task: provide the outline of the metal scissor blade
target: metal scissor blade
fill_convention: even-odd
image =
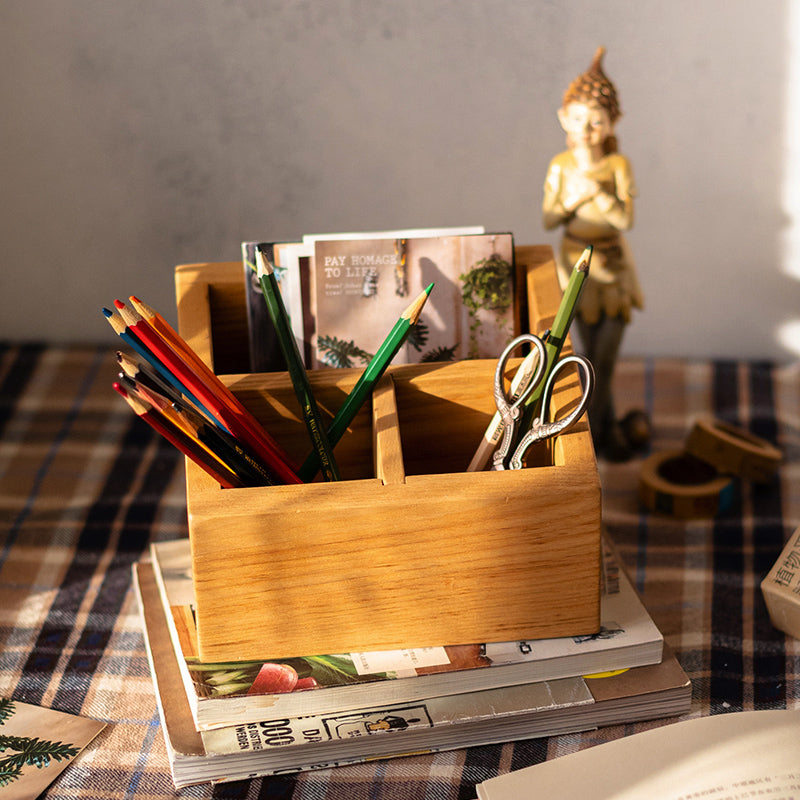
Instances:
[[[585,357],[577,355],[570,355],[559,361],[548,377],[547,383],[542,398],[542,414],[546,413],[549,403],[556,375],[570,363],[575,363],[583,377],[583,393],[577,405],[571,412],[561,419],[550,422],[542,422],[540,417],[535,419],[530,429],[521,437],[514,452],[509,460],[509,469],[522,469],[526,451],[535,443],[558,435],[572,426],[583,414],[589,402],[594,386],[595,377],[594,370],[590,362]]]

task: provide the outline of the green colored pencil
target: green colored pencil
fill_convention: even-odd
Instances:
[[[292,331],[273,268],[260,249],[256,248],[257,273],[269,314],[275,327],[278,340],[286,362],[288,370],[318,462],[318,470],[321,466],[326,481],[340,480],[341,478],[317,404]]]
[[[547,367],[539,383],[525,402],[522,419],[518,429],[520,435],[528,430],[538,413],[542,394],[550,373],[558,362],[560,354],[578,307],[578,302],[588,275],[593,250],[592,246],[587,246],[581,255],[572,271],[551,328],[544,342],[547,359]]]
[[[365,369],[354,387],[336,414],[327,430],[328,441],[335,447],[363,404],[369,397],[388,366],[404,343],[411,329],[417,322],[434,284],[432,282],[402,313],[392,329]],[[310,481],[321,467],[317,452],[312,452],[297,473],[303,481]]]

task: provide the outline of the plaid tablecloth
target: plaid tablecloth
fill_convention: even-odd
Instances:
[[[48,790],[47,798],[174,798],[131,582],[131,564],[141,557],[150,542],[186,536],[183,466],[176,452],[149,431],[110,388],[117,367],[110,347],[0,346],[0,696],[103,719],[111,724]],[[785,463],[769,485],[742,484],[732,511],[713,520],[681,521],[642,512],[636,496],[640,459],[624,464],[601,464],[605,522],[651,612],[694,684],[692,716],[751,709],[800,706],[800,644],[771,627],[758,586],[800,520],[800,365],[664,360],[626,360],[618,366],[616,395],[620,413],[630,406],[648,411],[653,423],[652,450],[681,447],[696,415],[712,414],[776,443],[785,453]],[[477,781],[673,720],[609,727],[591,732],[373,763],[368,765],[180,791],[182,797],[298,799],[472,798]]]

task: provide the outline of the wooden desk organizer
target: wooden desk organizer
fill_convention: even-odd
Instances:
[[[390,367],[375,394],[337,446],[336,457],[345,479],[341,482],[224,490],[191,462],[187,462],[187,500],[200,655],[206,661],[223,661],[577,635],[599,631],[601,487],[586,419],[536,455],[538,465],[515,471],[464,473],[494,411],[492,391],[494,360]],[[248,374],[245,299],[240,262],[178,266],[176,280],[180,332],[299,464],[309,452],[308,439],[287,373]],[[527,280],[530,330],[542,333],[551,322],[561,297],[550,247],[519,247],[515,257]],[[309,377],[321,408],[333,414],[357,379],[360,369],[313,371]],[[559,409],[578,397],[577,377],[566,377],[553,397]]]

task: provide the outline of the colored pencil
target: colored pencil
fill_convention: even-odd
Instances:
[[[156,391],[173,401],[181,400],[185,402],[189,402],[186,397],[165,381],[146,363],[138,361],[121,351],[116,351],[116,357],[122,373],[135,382]]]
[[[130,395],[138,397],[142,401],[151,405],[159,411],[162,415],[184,431],[188,435],[192,435],[192,430],[190,426],[186,425],[173,408],[170,400],[156,391],[138,383],[121,372],[118,382]]]
[[[204,372],[202,376],[197,374],[180,354],[175,351],[138,312],[118,300],[115,304],[129,331],[133,332],[170,372],[176,375],[201,402],[231,433],[253,449],[272,473],[285,483],[302,483],[294,469],[290,466],[288,456],[213,372]]]
[[[188,415],[178,410],[170,399],[157,391],[139,383],[122,373],[119,382],[121,386],[127,390],[129,394],[150,405],[160,413],[163,417],[174,425],[195,442],[197,447],[204,450],[223,467],[229,469],[238,475],[239,471],[214,445],[214,440],[208,437],[199,437],[199,426],[189,419]]]
[[[189,406],[177,400],[173,405],[174,410],[192,430],[199,441],[205,444],[217,454],[242,480],[248,486],[257,486],[274,485],[279,482],[263,465],[260,461],[243,447],[239,441],[224,430],[207,422],[202,416]]]
[[[241,488],[243,484],[235,473],[221,465],[216,459],[210,458],[204,450],[200,449],[194,441],[171,422],[161,415],[155,407],[139,398],[132,395],[119,383],[115,382],[112,387],[119,392],[139,418],[143,420],[190,459],[208,473],[224,488]]]
[[[273,267],[260,249],[256,247],[257,274],[269,315],[272,321],[280,348],[283,354],[308,433],[314,447],[325,481],[341,480],[341,478],[318,406],[294,336],[289,321],[279,286],[275,277]]]
[[[102,312],[113,329],[120,337],[126,343],[142,358],[147,362],[156,373],[175,390],[189,399],[199,407],[212,419],[216,419],[194,394],[167,368],[157,356],[148,349],[135,333],[131,331],[119,312],[103,308]]]
[[[213,371],[175,330],[160,313],[132,294],[129,299],[133,307],[156,331],[166,342],[190,364],[197,373],[209,379],[217,377]]]
[[[211,423],[187,401],[169,390],[165,393],[122,372],[120,376],[120,383],[131,393],[155,407],[190,437],[194,439],[225,466],[237,474],[245,485],[252,486],[274,485],[276,480],[253,455],[249,453],[226,430]]]
[[[192,406],[217,428],[221,440],[226,442],[235,441],[220,420],[203,406],[186,387],[142,344],[124,320],[121,311],[107,312],[106,317],[115,316],[113,328],[129,343],[139,343],[139,347],[134,347],[149,363],[141,364],[118,352],[117,359],[126,374],[130,377],[148,382],[152,388],[169,398],[173,402],[180,402],[184,409]],[[239,455],[234,459],[245,475],[249,475],[247,480],[251,485],[257,480],[254,476],[259,474],[258,485],[273,484],[277,482],[275,475],[270,472],[252,454],[248,453],[245,447],[238,445]],[[171,379],[171,386],[162,381],[153,361],[162,366],[160,372]],[[126,308],[120,301],[115,301],[116,309]],[[207,438],[212,441],[216,438],[209,431]],[[250,461],[245,470],[241,461]]]
[[[546,369],[539,383],[525,401],[521,421],[518,427],[518,437],[529,430],[535,417],[540,413],[541,397],[548,378],[557,363],[571,325],[578,308],[579,301],[583,288],[588,277],[593,248],[587,246],[573,268],[551,328],[545,337],[543,337],[547,359]]]
[[[370,396],[384,372],[404,343],[412,328],[417,322],[434,285],[432,282],[402,313],[386,338],[361,375],[335,416],[327,430],[328,439],[331,445],[335,447],[363,404]],[[300,478],[309,482],[321,467],[316,453],[312,451],[299,470]]]

